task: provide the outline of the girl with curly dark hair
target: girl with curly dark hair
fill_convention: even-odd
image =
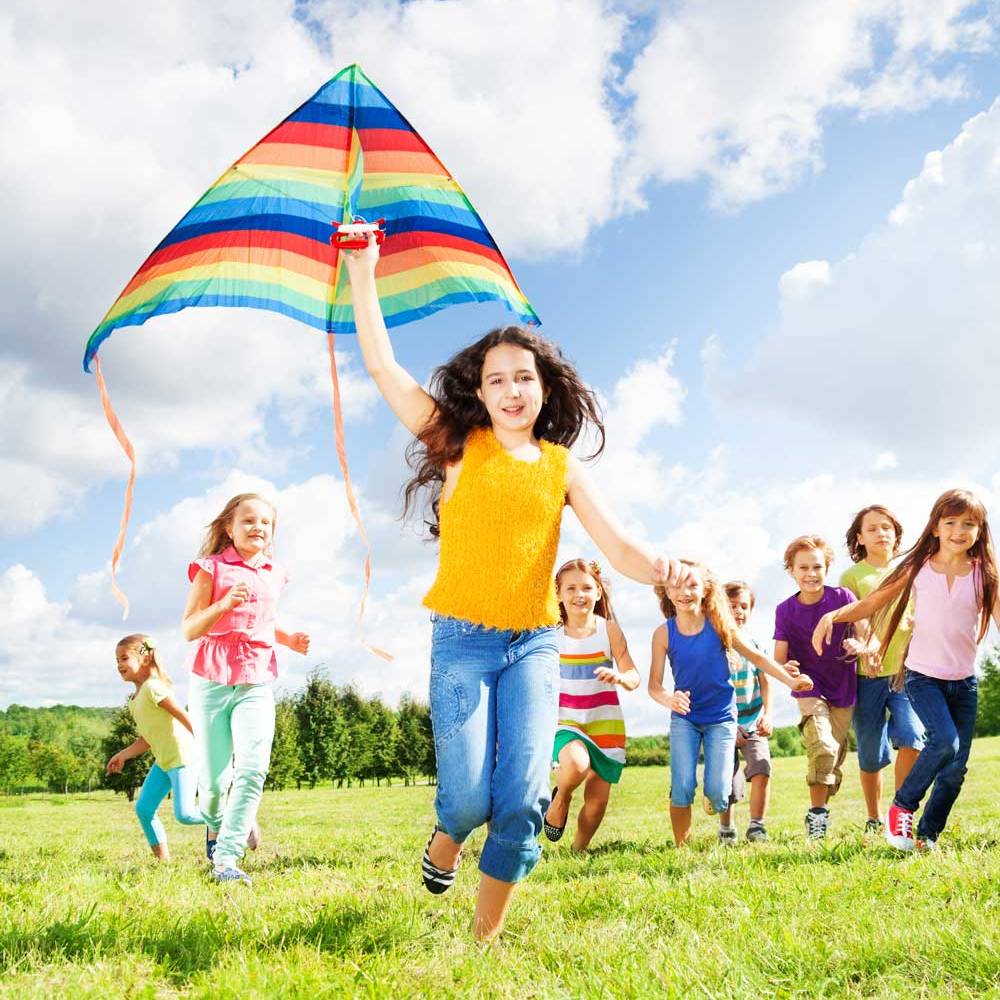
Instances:
[[[528,329],[512,326],[494,330],[435,370],[428,393],[395,359],[376,294],[375,271],[380,251],[373,238],[365,250],[344,252],[351,283],[357,332],[366,367],[390,407],[415,439],[408,456],[414,473],[404,492],[407,512],[425,494],[430,504],[429,532],[441,541],[438,576],[423,602],[433,613],[430,700],[438,770],[437,823],[423,856],[423,878],[428,891],[442,893],[453,883],[464,841],[474,829],[489,821],[489,831],[480,859],[481,878],[473,930],[479,940],[491,939],[501,930],[515,884],[532,870],[541,854],[537,841],[549,801],[549,757],[556,729],[559,686],[559,610],[552,578],[563,509],[568,503],[613,568],[643,584],[678,583],[688,570],[675,560],[662,560],[630,540],[601,501],[579,461],[568,452],[589,424],[594,430],[598,455],[603,447],[603,426],[597,400],[556,346]]]

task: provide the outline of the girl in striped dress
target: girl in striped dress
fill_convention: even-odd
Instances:
[[[556,589],[563,626],[560,632],[560,679],[559,718],[552,759],[558,765],[557,782],[543,826],[549,841],[559,841],[564,831],[574,790],[584,784],[584,802],[578,816],[573,851],[585,851],[598,828],[607,808],[611,786],[619,781],[625,760],[625,727],[617,686],[633,692],[640,684],[640,676],[630,656],[622,630],[613,619],[608,589],[597,563],[574,559],[564,564],[556,573]]]

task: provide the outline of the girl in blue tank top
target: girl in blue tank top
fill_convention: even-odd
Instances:
[[[730,655],[738,654],[794,690],[810,690],[813,682],[790,665],[781,666],[745,641],[739,634],[722,587],[711,572],[699,563],[681,560],[692,569],[687,582],[677,586],[654,588],[666,621],[654,631],[648,691],[653,699],[671,710],[670,743],[671,790],[670,815],[675,842],[679,847],[690,838],[691,808],[697,786],[696,771],[700,751],[704,750],[704,802],[707,813],[725,813],[729,805],[737,729],[735,691],[730,679]],[[729,844],[736,842],[735,828],[720,825],[719,841]],[[673,679],[673,691],[669,693],[662,687],[668,658]]]

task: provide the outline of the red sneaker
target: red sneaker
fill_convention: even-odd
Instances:
[[[888,810],[885,823],[885,834],[887,842],[892,846],[903,851],[913,851],[915,844],[913,834],[913,812],[901,808],[892,803]]]

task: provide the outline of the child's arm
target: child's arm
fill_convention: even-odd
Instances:
[[[762,673],[759,677],[759,683],[763,705],[756,724],[756,730],[761,736],[768,737],[773,733],[772,713],[771,709],[772,697],[771,687],[767,675]]]
[[[639,673],[628,650],[624,634],[615,621],[607,621],[607,627],[613,661],[617,664],[617,669],[600,668],[595,671],[595,677],[605,683],[621,685],[626,691],[633,691],[637,689],[641,681]]]
[[[199,569],[191,585],[182,620],[182,633],[187,641],[191,641],[204,635],[224,615],[250,597],[249,585],[241,582],[232,587],[216,602],[212,602],[213,581],[211,575],[203,569]]]
[[[340,251],[351,284],[355,322],[358,340],[366,368],[386,401],[401,422],[417,438],[435,414],[436,402],[405,369],[396,361],[379,302],[375,282],[375,268],[379,258],[379,246],[371,235],[366,249],[358,251]]]
[[[812,641],[813,647],[818,655],[822,654],[824,646],[829,645],[832,640],[833,626],[839,623],[849,623],[871,618],[877,612],[901,595],[906,583],[905,577],[887,586],[883,585],[861,600],[846,605],[821,617],[814,630]]]
[[[149,744],[143,737],[139,736],[133,743],[116,753],[108,762],[106,766],[106,774],[120,773],[125,763],[129,760],[139,756],[149,750]]]
[[[655,701],[680,715],[686,715],[690,710],[689,692],[675,690],[671,695],[664,690],[663,683],[666,657],[668,650],[668,639],[666,626],[662,625],[653,632],[651,666],[647,689],[651,698]]]
[[[177,703],[171,695],[167,695],[160,700],[158,705],[176,719],[194,736],[193,727],[187,714],[183,708]]]
[[[302,655],[307,655],[310,644],[310,635],[302,632],[288,633],[276,627],[275,630],[275,638],[277,642]]]
[[[584,529],[616,570],[640,583],[676,585],[686,580],[690,569],[678,560],[657,558],[648,550],[638,545],[627,536],[623,528],[600,499],[590,478],[579,461],[570,455],[567,484],[567,498]]]
[[[787,661],[787,642],[783,642],[785,649],[785,658],[779,661],[777,654],[774,660],[766,656],[737,634],[734,638],[734,647],[737,652],[767,674],[775,677],[794,691],[808,691],[814,686],[809,676],[798,673],[798,664],[794,661]],[[790,668],[785,670],[785,664]]]

